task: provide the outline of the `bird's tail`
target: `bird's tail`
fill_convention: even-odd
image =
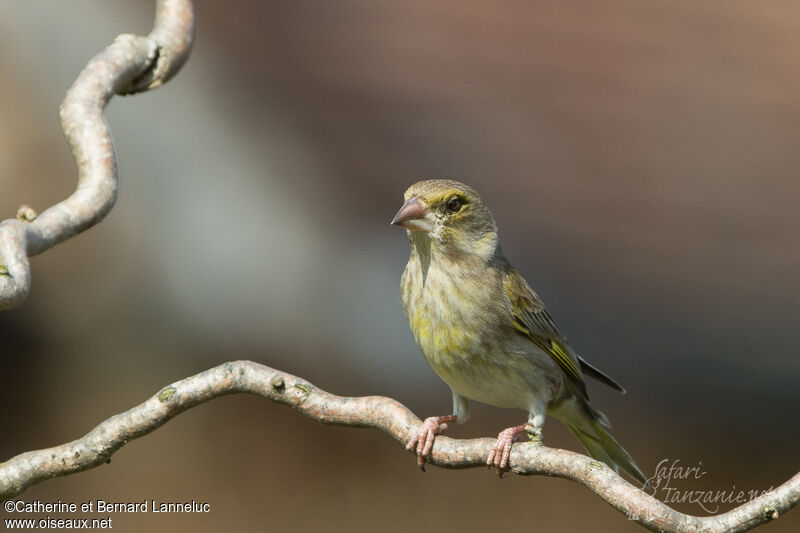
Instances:
[[[592,457],[605,463],[619,473],[620,468],[644,485],[647,485],[647,479],[628,452],[604,429],[610,427],[607,418],[603,413],[592,408],[587,403],[575,410],[562,420],[568,428],[578,439]]]

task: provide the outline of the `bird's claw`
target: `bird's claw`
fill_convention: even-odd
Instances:
[[[512,446],[515,442],[520,442],[540,439],[540,431],[531,424],[528,423],[521,425],[508,428],[500,432],[494,445],[486,460],[487,466],[495,469],[500,479],[509,469],[509,463]]]
[[[406,450],[415,451],[417,458],[417,464],[424,472],[426,458],[430,455],[436,435],[445,431],[447,427],[447,422],[455,420],[455,415],[448,416],[428,417],[423,422],[420,431],[410,440],[406,446]]]

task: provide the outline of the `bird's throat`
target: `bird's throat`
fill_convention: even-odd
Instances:
[[[412,256],[416,255],[420,265],[422,276],[422,284],[424,288],[431,261],[431,238],[428,233],[416,231],[409,231],[409,238],[411,245],[411,250]]]

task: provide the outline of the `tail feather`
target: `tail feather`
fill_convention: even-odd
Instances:
[[[592,457],[605,463],[617,472],[622,469],[642,484],[647,485],[647,478],[638,467],[631,456],[603,427],[604,424],[607,428],[607,418],[601,412],[592,410],[592,416],[587,414],[575,417],[570,420],[564,420],[565,424],[578,439]]]

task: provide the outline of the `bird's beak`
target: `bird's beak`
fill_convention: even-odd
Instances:
[[[418,198],[414,197],[405,202],[405,203],[397,213],[390,224],[403,227],[409,230],[417,231],[430,232],[434,229],[431,215],[427,205],[423,201]]]

